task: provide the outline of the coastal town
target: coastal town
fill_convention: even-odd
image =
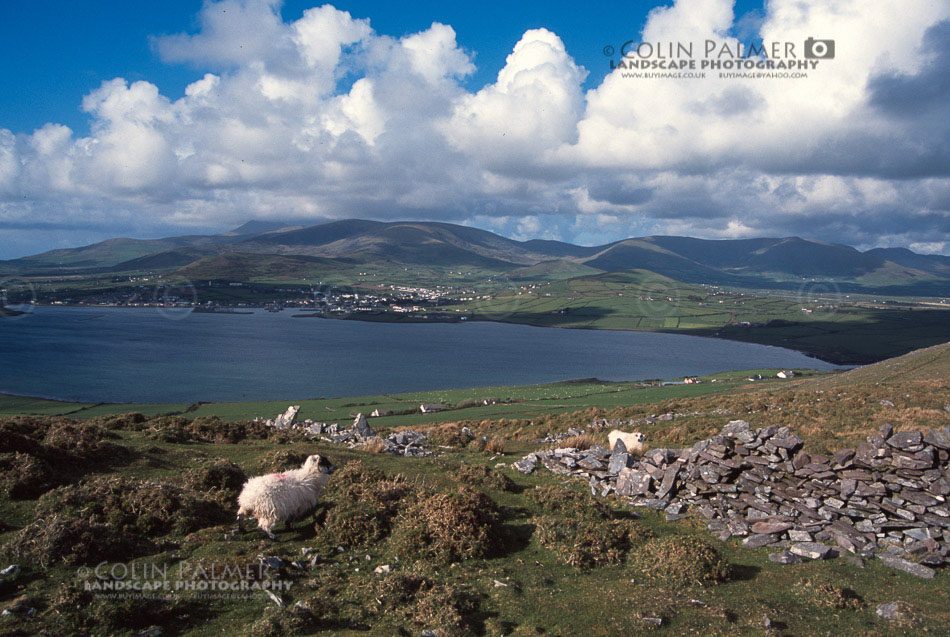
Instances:
[[[35,300],[37,304],[60,306],[194,309],[199,312],[235,313],[259,309],[271,311],[294,310],[307,312],[299,316],[343,316],[356,313],[420,314],[426,318],[448,318],[447,311],[438,309],[457,301],[458,295],[471,292],[452,287],[435,286],[431,288],[419,286],[379,285],[372,289],[328,286],[323,284],[303,286],[268,286],[245,282],[209,281],[198,285],[141,285],[104,290],[100,289],[89,295],[76,294],[74,289],[69,296],[53,295]]]

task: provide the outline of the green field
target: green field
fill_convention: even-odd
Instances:
[[[922,306],[873,304],[863,298],[838,295],[793,295],[745,290],[729,290],[711,286],[688,285],[643,270],[580,277],[562,281],[510,288],[495,293],[490,300],[458,304],[453,309],[476,320],[502,321],[554,327],[676,332],[754,342],[791,348],[840,364],[862,364],[895,356],[950,339],[950,316],[945,309],[932,309]]]
[[[745,378],[760,373],[768,379],[756,382],[754,386],[777,385],[787,382],[774,377],[777,370],[725,372],[702,377],[703,384],[661,385],[660,381],[628,382],[574,381],[539,385],[486,387],[345,398],[221,403],[171,404],[73,403],[0,394],[0,417],[22,414],[71,417],[83,419],[134,412],[142,413],[150,417],[162,415],[185,415],[189,417],[215,416],[228,421],[275,417],[290,404],[299,404],[301,408],[298,418],[326,422],[346,422],[359,413],[369,414],[376,409],[391,411],[392,415],[372,419],[374,426],[386,428],[441,421],[466,419],[471,420],[511,418],[530,418],[541,414],[562,413],[591,408],[609,408],[624,405],[658,402],[670,399],[720,393],[751,385]],[[419,405],[437,403],[444,404],[445,411],[428,414],[420,414]],[[476,400],[480,403],[489,398],[495,399],[498,404],[457,407],[463,401]],[[799,377],[822,374],[807,370],[798,370]]]

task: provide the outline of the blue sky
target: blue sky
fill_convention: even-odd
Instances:
[[[188,84],[202,77],[203,71],[191,65],[162,63],[151,42],[154,36],[193,31],[199,26],[196,17],[202,6],[202,0],[162,0],[158,2],[134,2],[110,0],[31,0],[27,2],[0,2],[0,56],[3,72],[0,95],[0,126],[17,133],[28,133],[50,121],[66,124],[79,134],[88,133],[90,118],[80,110],[81,98],[105,81],[116,77],[150,81],[172,98],[180,97]],[[491,82],[520,36],[530,28],[546,27],[559,34],[576,60],[591,72],[585,85],[596,85],[609,70],[601,49],[637,37],[648,10],[672,3],[654,2],[625,2],[620,9],[617,4],[540,1],[508,2],[451,2],[424,0],[406,4],[364,1],[332,3],[358,18],[371,18],[374,29],[396,37],[423,30],[436,21],[454,26],[460,45],[475,53],[476,72],[465,83],[471,89]],[[318,4],[311,0],[287,0],[280,11],[285,20],[298,20],[304,10]],[[754,17],[762,12],[762,2],[741,1],[736,4],[736,14]]]
[[[591,245],[631,236],[670,234],[715,238],[797,235],[867,248],[905,246],[920,252],[950,254],[950,15],[950,4],[925,0],[870,4],[864,0],[671,0],[665,3],[487,2],[338,2],[331,6],[296,0],[171,0],[151,2],[0,2],[0,260],[120,236],[148,237],[223,231],[253,218],[305,224],[343,218],[440,220],[480,227],[519,239],[550,238]],[[612,69],[603,49],[631,39],[730,46],[759,37],[803,48],[807,37],[837,41],[836,57],[810,62],[799,55],[797,71],[726,73],[701,67],[647,74]],[[711,59],[698,53],[690,63],[705,64]]]

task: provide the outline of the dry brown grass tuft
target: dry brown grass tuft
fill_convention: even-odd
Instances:
[[[438,584],[424,589],[417,595],[410,616],[414,624],[436,629],[432,632],[441,637],[473,634],[475,616],[479,607],[478,599],[474,592],[468,587],[450,584]]]
[[[378,437],[373,437],[362,444],[360,448],[368,453],[379,454],[385,452],[386,446],[384,440]]]
[[[586,434],[582,435],[574,436],[562,439],[553,445],[553,448],[568,448],[572,447],[581,450],[586,450],[595,444],[596,444],[592,436]]]
[[[503,454],[505,449],[505,442],[502,438],[494,437],[489,439],[485,447],[485,450],[491,453],[496,454]]]
[[[821,578],[803,578],[794,585],[795,592],[810,604],[819,608],[838,610],[843,610],[847,609],[854,610],[860,609],[864,604],[862,599],[851,589],[839,587]]]
[[[469,444],[472,438],[462,431],[463,426],[457,422],[446,422],[437,424],[427,427],[416,428],[427,435],[429,444],[439,446],[460,447],[464,447]]]

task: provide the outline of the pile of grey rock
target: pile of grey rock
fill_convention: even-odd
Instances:
[[[786,563],[832,557],[843,551],[862,557],[876,556],[889,565],[922,577],[934,577],[933,567],[950,563],[950,427],[923,434],[919,432],[895,432],[888,424],[855,449],[843,449],[830,456],[804,452],[802,441],[787,428],[774,426],[752,430],[748,422],[739,420],[728,423],[718,435],[685,449],[655,449],[636,461],[620,449],[612,453],[599,446],[588,450],[560,449],[532,454],[515,463],[515,468],[528,473],[540,464],[554,473],[575,475],[589,481],[593,492],[606,495],[614,491],[635,505],[664,510],[669,520],[698,515],[723,539],[741,536],[746,547],[770,546],[781,549],[769,556],[775,562]]]
[[[272,427],[299,429],[311,439],[316,438],[335,444],[347,444],[352,448],[366,443],[379,436],[369,424],[366,417],[361,413],[357,414],[351,426],[347,428],[335,423],[329,424],[308,419],[298,423],[296,419],[300,406],[289,406],[285,412],[273,420],[256,419]],[[408,456],[425,456],[432,455],[433,451],[426,447],[427,438],[424,434],[410,430],[392,433],[386,438],[382,439],[385,452]]]
[[[312,437],[320,436],[322,440],[336,444],[347,444],[351,447],[364,444],[380,436],[369,425],[365,416],[359,412],[350,428],[344,429],[335,424],[331,425],[316,423],[305,429],[306,433]],[[425,456],[432,455],[432,451],[426,447],[427,437],[423,434],[410,430],[390,434],[387,438],[382,439],[385,452],[406,456]]]
[[[269,419],[255,418],[255,422],[262,422],[269,427],[282,428],[289,428],[294,427],[296,423],[296,419],[301,407],[298,405],[291,405],[286,409],[284,413],[279,415],[274,419]]]

